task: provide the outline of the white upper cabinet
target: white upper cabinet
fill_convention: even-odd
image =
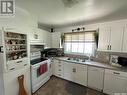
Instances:
[[[61,32],[55,32],[53,33],[52,34],[52,48],[59,48],[60,46],[60,40]]]
[[[105,51],[109,50],[110,34],[110,27],[106,25],[101,25],[99,28],[99,41],[98,50],[103,51]]]
[[[122,23],[115,23],[117,24],[113,24],[111,25],[111,29],[110,42],[110,50],[114,52],[121,52],[122,50],[122,42],[123,36],[124,24]]]
[[[127,23],[124,28],[123,41],[123,45],[122,50],[123,52],[127,52]]]
[[[124,28],[124,24],[119,22],[115,23],[108,23],[104,25],[101,25],[99,28],[99,45],[98,50],[101,51],[108,51],[117,52],[121,52],[122,50],[123,36]]]
[[[30,42],[38,42],[46,44],[45,45],[45,47],[51,47],[51,33],[45,30],[40,29],[35,27],[31,27],[31,31],[29,32],[29,36]]]

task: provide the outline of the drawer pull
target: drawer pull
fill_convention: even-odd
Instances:
[[[27,64],[24,64],[24,66],[27,66]]]
[[[61,71],[61,69],[58,70]]]
[[[9,70],[14,70],[16,68],[12,68]]]
[[[61,65],[57,65],[60,66],[61,68]]]
[[[21,63],[23,61],[17,61],[17,63]]]
[[[112,73],[115,74],[119,75],[121,73],[115,72]]]
[[[73,68],[73,72],[76,73],[76,68]]]

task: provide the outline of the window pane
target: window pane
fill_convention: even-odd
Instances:
[[[85,41],[94,41],[95,40],[94,37],[94,32],[86,32],[85,35]]]
[[[65,43],[65,51],[67,52],[71,52],[71,43]]]
[[[67,35],[65,35],[65,41],[71,41],[71,35],[69,34]]]
[[[72,41],[78,41],[79,40],[79,36],[76,32],[76,34],[72,34]]]
[[[86,54],[91,54],[91,56],[94,52],[95,47],[94,49],[95,45],[94,43],[85,43],[85,47],[84,52]]]
[[[72,43],[72,52],[78,52],[78,43]]]
[[[84,51],[84,43],[79,43],[78,47],[78,51],[79,53],[83,53]]]
[[[79,41],[85,41],[85,33],[80,33],[79,36]]]

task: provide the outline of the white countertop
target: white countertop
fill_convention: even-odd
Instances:
[[[56,57],[54,58],[62,61],[64,61],[74,63],[86,65],[98,67],[108,69],[116,70],[120,71],[127,72],[127,67],[119,67],[113,66],[108,63],[104,63],[91,61],[87,61],[83,62],[79,61],[68,60],[67,61],[68,57]]]

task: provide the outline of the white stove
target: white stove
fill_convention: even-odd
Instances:
[[[34,54],[34,51],[31,55],[31,73],[32,87],[32,93],[36,92],[39,88],[49,80],[51,75],[50,70],[51,68],[50,59],[47,59],[41,58],[41,56],[39,52],[35,52]],[[45,72],[41,74],[38,74],[38,72],[39,68],[44,64],[46,64],[47,68]]]

